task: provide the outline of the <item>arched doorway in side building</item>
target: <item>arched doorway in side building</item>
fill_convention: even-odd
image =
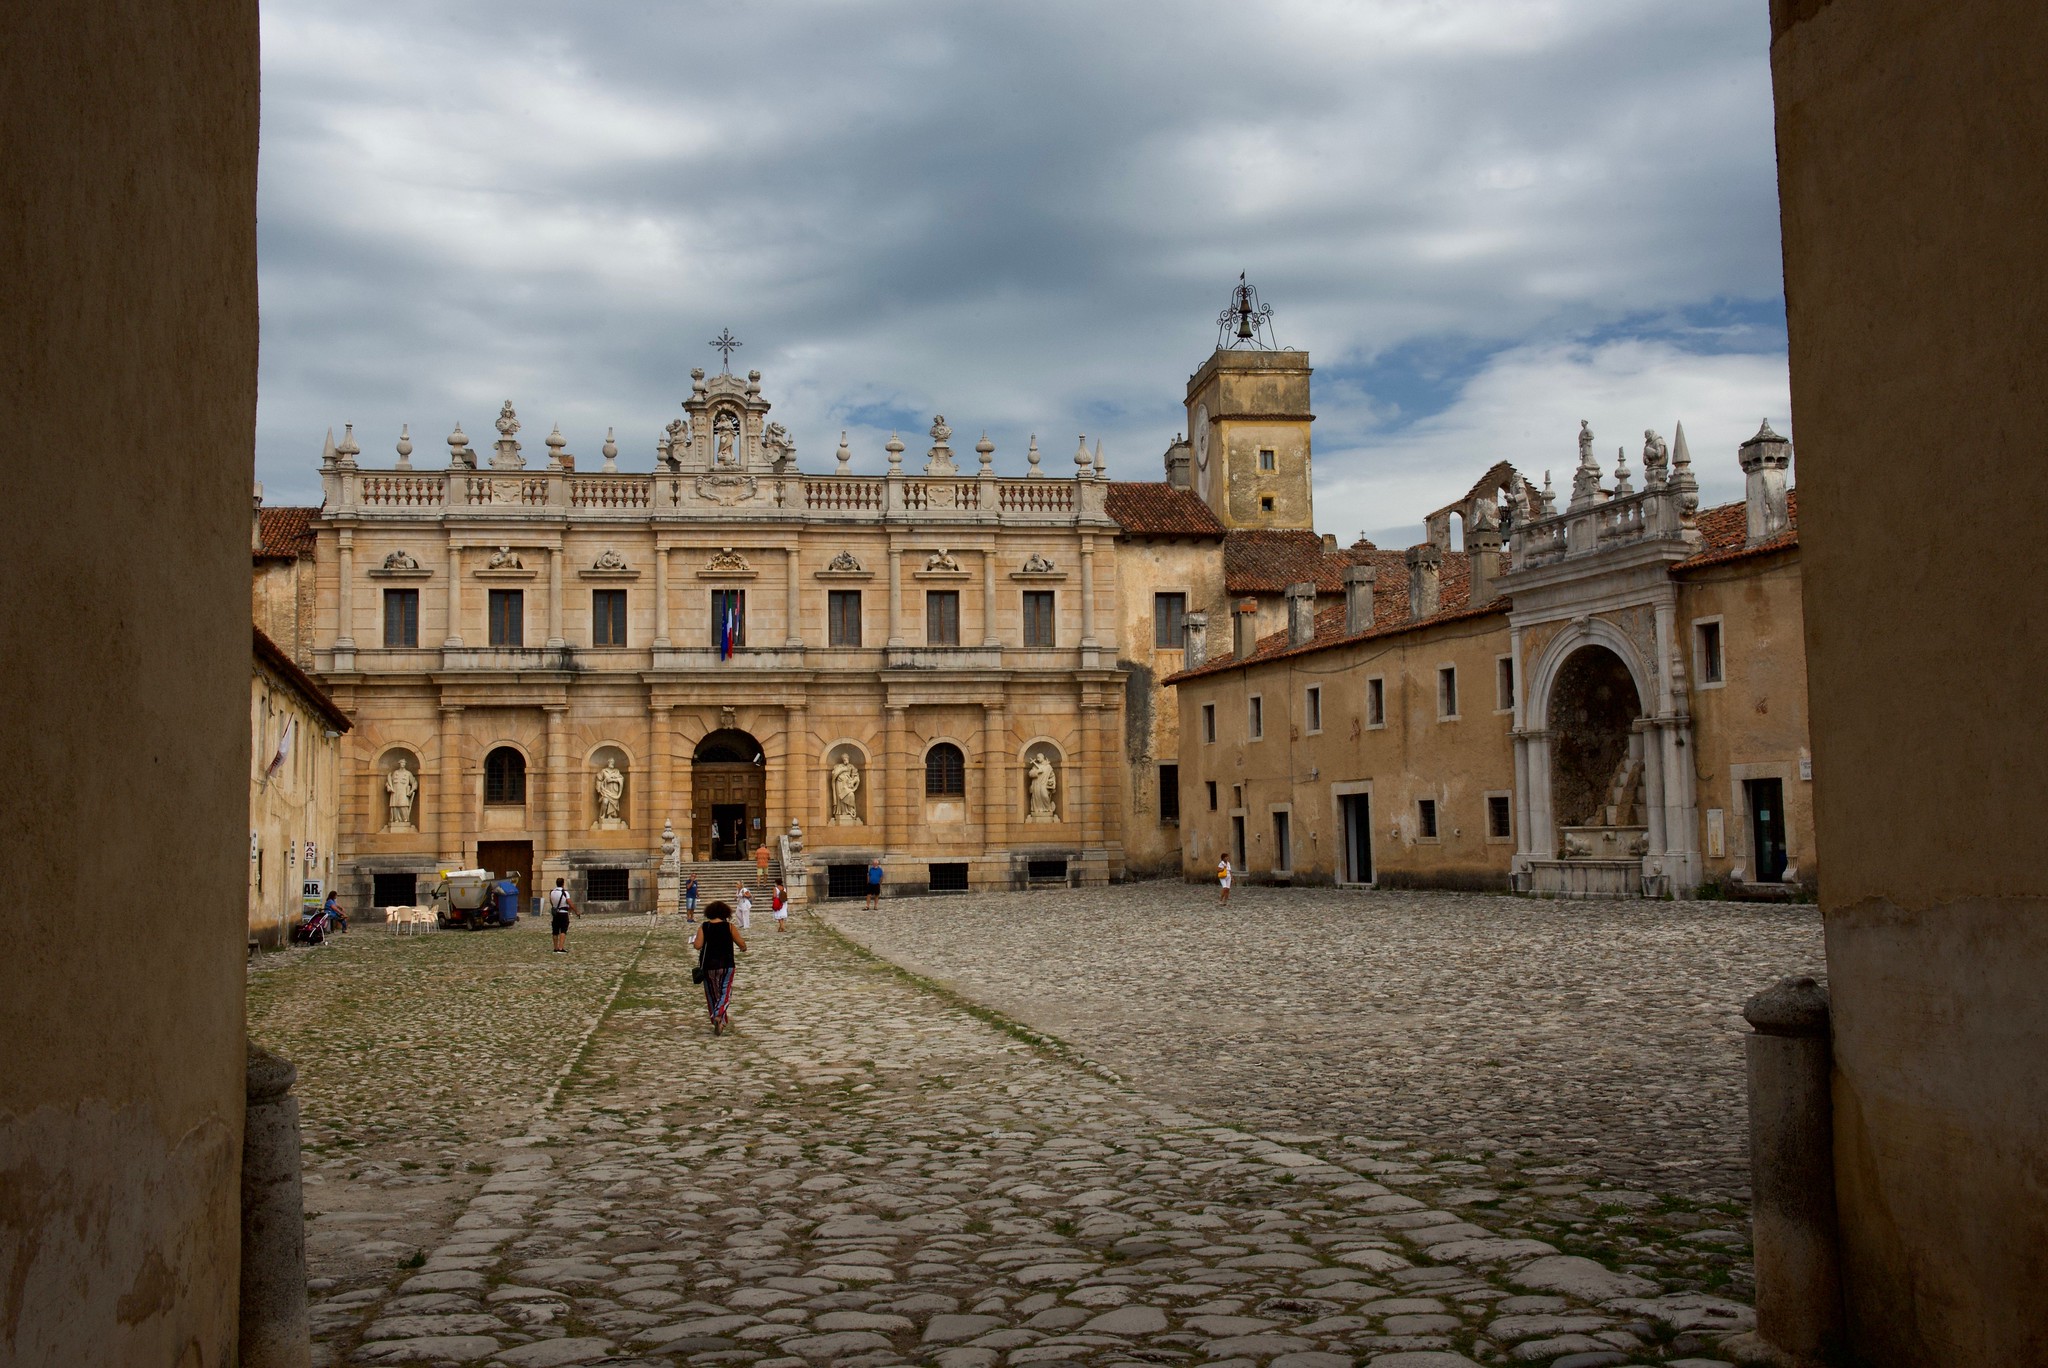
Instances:
[[[693,848],[699,858],[734,860],[749,858],[766,831],[766,770],[764,750],[751,734],[735,729],[722,729],[706,735],[695,749],[692,768],[693,802]]]

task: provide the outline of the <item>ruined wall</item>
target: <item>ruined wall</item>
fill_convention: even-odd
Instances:
[[[243,1022],[248,724],[250,518],[257,338],[255,247],[258,15],[252,0],[80,1],[0,7],[7,96],[0,104],[0,313],[4,328],[9,534],[0,540],[0,746],[10,777],[0,796],[0,862],[15,896],[0,978],[0,1310],[0,1363],[216,1367],[235,1358],[244,1054]],[[145,914],[150,934],[109,934]]]
[[[2048,1362],[2048,1320],[2038,1310],[2048,1268],[2048,1072],[2048,887],[2039,832],[2048,803],[2048,733],[2039,716],[2048,663],[2040,560],[2028,537],[2001,534],[1996,514],[2038,503],[2039,470],[2026,458],[2048,426],[2048,174],[2047,8],[2035,1],[1775,0],[1772,49],[1793,403],[1801,469],[1800,512],[1816,796],[1836,1058],[1835,1143],[1844,1271],[1854,1346],[1868,1361],[1903,1368]],[[1946,454],[1978,453],[1962,473]]]

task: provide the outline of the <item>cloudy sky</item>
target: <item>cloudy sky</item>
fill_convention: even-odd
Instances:
[[[1118,478],[1158,479],[1166,443],[1185,427],[1184,381],[1215,345],[1215,318],[1242,269],[1274,308],[1279,342],[1313,354],[1318,527],[1397,546],[1496,459],[1567,479],[1580,417],[1591,420],[1604,457],[1682,419],[1709,499],[1739,497],[1733,449],[1765,417],[1790,425],[1763,0],[1091,0],[745,0],[567,4],[265,0],[260,232],[263,339],[257,470],[270,502],[318,501],[315,465],[325,429],[353,421],[366,465],[387,463],[401,423],[410,423],[418,463],[438,468],[452,424],[485,436],[501,399],[517,404],[530,457],[556,422],[587,469],[615,426],[624,468],[642,470],[719,329],[731,328],[810,470],[828,469],[843,429],[862,469],[881,469],[892,428],[918,453],[934,412],[944,412],[963,451],[986,429],[1000,470],[1020,470],[1032,434],[1055,469],[1085,432]]]

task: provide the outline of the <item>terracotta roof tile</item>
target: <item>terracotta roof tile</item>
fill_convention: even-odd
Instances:
[[[1789,526],[1777,535],[1753,546],[1747,545],[1747,503],[1738,501],[1703,510],[1697,515],[1696,524],[1704,539],[1701,550],[1672,568],[1677,573],[1794,548],[1798,546],[1797,490],[1787,492]]]
[[[1191,491],[1164,482],[1111,482],[1106,499],[1106,511],[1130,536],[1182,536],[1222,538],[1226,530],[1207,504]]]
[[[265,558],[296,559],[313,555],[315,539],[310,523],[322,511],[316,507],[280,506],[259,508],[258,515],[262,549],[253,554]]]

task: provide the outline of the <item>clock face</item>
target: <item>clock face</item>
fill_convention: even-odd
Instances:
[[[1208,493],[1210,482],[1210,465],[1209,450],[1210,440],[1208,411],[1205,403],[1197,408],[1193,423],[1193,440],[1198,493],[1205,497]]]

